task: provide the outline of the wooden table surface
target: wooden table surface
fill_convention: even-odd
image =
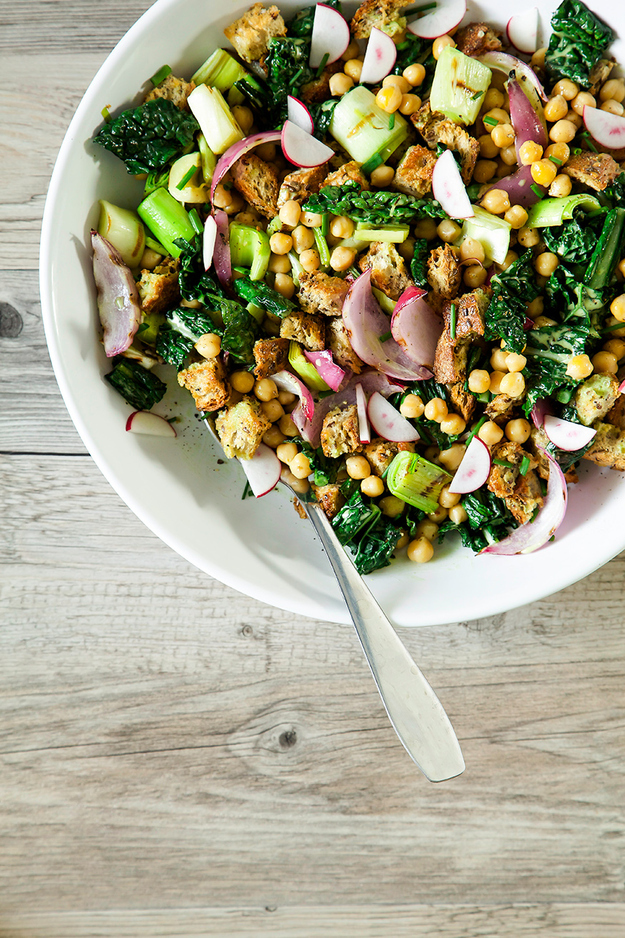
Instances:
[[[410,762],[391,730],[351,628],[295,617],[247,598],[201,574],[154,537],[129,511],[93,464],[67,415],[48,359],[41,321],[37,277],[39,229],[48,180],[62,136],[84,90],[110,49],[148,4],[141,0],[0,0],[0,752],[0,937],[57,938],[203,936],[497,938],[621,938],[625,933],[624,859],[625,753],[623,582],[625,555],[553,598],[497,617],[401,632],[404,640],[442,698],[461,741],[468,768],[462,777],[440,785],[429,784]]]

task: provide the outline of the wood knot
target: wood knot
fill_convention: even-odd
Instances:
[[[253,628],[248,624],[247,624],[243,626],[241,630],[241,634],[246,637],[250,637],[253,636]]]
[[[297,734],[295,729],[289,729],[280,734],[279,739],[279,743],[281,748],[286,749],[293,747],[297,742]]]
[[[0,302],[0,337],[7,338],[16,338],[21,333],[23,326],[23,320],[21,315],[11,304],[4,302]]]

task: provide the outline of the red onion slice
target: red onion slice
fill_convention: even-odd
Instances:
[[[552,413],[551,405],[548,399],[539,399],[535,402],[530,415],[535,427],[539,430],[543,425],[545,416]]]
[[[427,379],[432,376],[431,370],[414,363],[392,337],[382,341],[380,337],[386,335],[391,331],[389,318],[382,311],[371,290],[371,269],[368,269],[353,282],[343,304],[342,315],[352,347],[361,360],[388,376],[408,382]]]
[[[211,184],[210,197],[212,203],[216,187],[235,162],[241,157],[257,146],[267,143],[271,143],[280,141],[281,137],[280,131],[268,131],[251,135],[229,147],[226,151],[220,158],[215,167]]]
[[[346,376],[346,372],[334,362],[331,350],[313,351],[304,350],[304,355],[314,366],[325,383],[334,391],[338,391]]]
[[[547,194],[546,188],[534,182],[530,165],[523,165],[513,174],[498,180],[487,189],[498,189],[507,192],[510,198],[510,203],[520,205],[525,208],[529,208]]]
[[[495,70],[500,71],[507,75],[513,70],[525,76],[535,88],[543,101],[547,102],[548,98],[542,85],[535,73],[528,64],[517,57],[508,53],[492,51],[478,57],[478,60]]]
[[[500,555],[526,554],[535,551],[548,542],[560,525],[565,515],[567,504],[567,485],[563,472],[555,459],[542,448],[538,446],[549,461],[550,467],[547,491],[544,503],[533,522],[526,522],[501,541],[486,547],[479,553],[488,553]]]
[[[442,319],[426,301],[426,291],[411,285],[399,297],[391,319],[391,332],[393,337],[411,361],[422,367],[433,370],[436,347],[444,326]]]
[[[355,388],[356,392],[356,402],[358,414],[359,426],[359,438],[361,443],[369,443],[371,440],[371,435],[369,422],[367,412],[367,401],[365,393],[361,383],[357,383]]]
[[[97,292],[97,304],[99,316],[103,329],[103,341],[106,357],[115,357],[129,348],[141,322],[141,303],[136,283],[129,268],[125,265],[120,254],[113,245],[92,229],[91,238],[93,253],[93,271]]]
[[[232,278],[231,257],[229,243],[229,217],[223,210],[217,209],[212,213],[216,224],[216,236],[213,254],[213,261],[218,278],[222,286],[228,286],[231,282]]]
[[[516,134],[515,144],[517,159],[520,164],[520,158],[519,154],[520,148],[525,142],[532,141],[545,148],[548,143],[546,128],[518,81],[510,80],[507,85],[509,97],[511,122]]]
[[[618,393],[622,395],[625,391],[625,378],[620,384],[618,388]]]

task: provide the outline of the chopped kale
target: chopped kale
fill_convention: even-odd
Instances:
[[[194,345],[194,340],[183,335],[174,329],[168,324],[164,324],[159,331],[156,344],[156,351],[166,362],[172,365],[178,370],[182,368]]]
[[[322,141],[328,133],[334,110],[340,99],[335,97],[319,103],[309,105],[308,108],[312,117],[314,126],[313,135]]]
[[[105,378],[126,400],[130,404],[138,410],[148,410],[162,399],[165,394],[167,387],[155,374],[141,366],[138,362],[129,359],[121,358],[116,361],[115,367]]]
[[[483,488],[468,495],[464,496],[461,502],[468,516],[467,520],[459,525],[447,520],[439,527],[439,544],[450,531],[458,531],[461,537],[463,545],[477,553],[487,546],[503,539],[510,531],[519,525],[508,509],[504,501],[485,488]]]
[[[429,257],[431,248],[427,239],[417,239],[415,242],[413,256],[410,265],[411,276],[416,285],[429,291],[430,287],[427,277],[427,261]]]
[[[526,380],[527,394],[523,407],[525,413],[529,414],[536,401],[543,398],[554,397],[562,403],[568,403],[576,387],[579,382],[567,375],[566,371],[569,360],[573,355],[584,354],[589,330],[565,324],[559,324],[530,330],[527,334],[527,346],[524,353],[527,359],[527,369],[529,374]]]
[[[304,210],[322,214],[328,212],[347,216],[353,220],[381,226],[389,224],[406,223],[411,224],[425,217],[444,218],[446,213],[435,200],[418,199],[413,196],[388,190],[362,191],[357,182],[351,181],[339,186],[327,186],[322,188],[318,194],[309,196],[303,206]]]
[[[547,71],[553,81],[564,78],[570,79],[578,83],[584,88],[588,87],[590,72],[614,37],[613,31],[605,24],[580,0],[564,0],[553,14],[551,21],[552,32],[545,60]]]
[[[356,568],[361,575],[365,575],[390,564],[390,559],[400,537],[400,531],[391,519],[380,516],[373,526],[368,527],[366,531],[359,539],[357,543],[350,544],[350,548],[354,554],[353,559]]]
[[[160,327],[156,343],[156,352],[167,362],[180,370],[195,343],[204,334],[215,331],[215,326],[211,318],[202,310],[180,307],[166,313],[166,323]]]
[[[602,200],[606,200],[611,207],[625,207],[625,172],[621,172],[616,178],[602,193]]]
[[[130,174],[148,173],[160,169],[172,161],[193,141],[195,133],[199,130],[199,125],[192,113],[181,110],[170,101],[163,98],[157,98],[136,108],[125,111],[115,119],[105,124],[94,138],[95,142],[109,150],[123,160]]]
[[[427,445],[435,444],[442,450],[448,449],[452,443],[458,439],[458,435],[448,435],[441,430],[440,424],[423,416],[412,421],[417,428],[422,441]],[[450,403],[446,386],[437,383],[433,378],[417,382],[402,395],[398,395],[397,407],[407,393],[412,393],[418,395],[425,404],[436,397]]]
[[[494,276],[491,281],[493,296],[485,314],[485,338],[491,341],[502,338],[505,342],[506,349],[513,352],[521,352],[526,342],[524,329],[527,305],[539,295],[539,289],[536,282],[531,248],[523,254],[506,270]]]
[[[314,80],[315,72],[309,68],[310,41],[305,38],[273,37],[269,42],[269,48],[264,64],[267,71],[266,85],[269,93],[266,103],[272,124],[279,126],[287,117],[287,99],[289,95],[299,97],[300,87]]]
[[[298,447],[308,458],[314,477],[314,484],[318,486],[324,486],[335,482],[339,464],[339,460],[325,456],[321,447],[313,448],[311,444],[299,437],[292,437],[292,441],[296,443]]]
[[[286,298],[270,287],[263,280],[253,281],[247,276],[234,280],[234,289],[238,296],[247,303],[251,303],[281,318],[287,317],[297,306],[293,301]]]
[[[575,264],[587,263],[595,247],[597,239],[596,233],[591,226],[582,228],[576,219],[572,219],[562,226],[546,227],[542,230],[543,238],[549,251],[557,255],[565,262]]]
[[[341,544],[346,545],[354,541],[357,535],[362,536],[381,516],[380,508],[369,499],[365,500],[360,491],[356,490],[332,520],[333,527]]]

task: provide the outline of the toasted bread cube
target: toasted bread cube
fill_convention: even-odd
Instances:
[[[163,98],[170,101],[175,105],[182,110],[189,110],[187,100],[189,96],[196,86],[193,81],[187,82],[183,79],[177,77],[170,73],[160,84],[147,94],[144,100],[146,102],[159,98]]]
[[[277,6],[273,5],[266,8],[259,2],[253,5],[246,13],[224,30],[225,35],[242,59],[249,63],[259,60],[268,51],[270,38],[286,36],[286,26]]]
[[[177,376],[178,384],[188,389],[195,400],[197,409],[202,412],[211,412],[223,407],[230,395],[230,388],[223,363],[220,358],[212,358],[191,364],[188,368],[180,371]]]
[[[141,271],[141,277],[137,284],[142,309],[146,314],[164,312],[173,307],[179,302],[180,296],[178,279],[179,261],[168,256],[152,270],[145,269]]]
[[[220,412],[215,421],[215,426],[225,453],[228,458],[251,459],[257,451],[263,436],[271,426],[271,422],[267,419],[261,410],[259,402],[254,397],[245,396],[242,400]]]
[[[538,462],[517,443],[505,441],[494,446],[492,450],[492,458],[511,464],[514,468],[498,465],[493,462],[487,484],[488,489],[497,496],[503,498],[508,508],[519,523],[524,524],[532,518],[536,509],[542,507],[543,500],[540,482],[535,471]],[[530,458],[530,469],[523,476],[518,469],[524,457]]]
[[[438,157],[429,149],[420,145],[415,145],[408,148],[408,149],[398,164],[392,184],[394,188],[403,193],[421,198],[431,192],[433,171]]]
[[[282,320],[280,326],[280,336],[285,339],[291,339],[298,342],[310,351],[322,351],[325,347],[325,336],[326,332],[325,323],[321,317],[295,311]]]
[[[344,503],[344,499],[340,491],[340,486],[335,483],[319,486],[312,484],[311,488],[317,500],[328,519],[332,520],[336,515]]]
[[[339,277],[329,275],[320,271],[309,273],[302,273],[299,278],[298,299],[303,310],[311,314],[321,314],[334,317],[341,315],[344,301],[349,289],[349,284]]]
[[[322,165],[317,167],[297,170],[285,176],[280,187],[277,202],[278,210],[288,201],[293,200],[302,203],[311,195],[318,193],[325,180],[327,169]]]
[[[421,134],[426,143],[431,150],[436,150],[438,144],[443,144],[446,148],[459,151],[462,167],[462,179],[467,185],[471,180],[475,164],[479,156],[480,150],[480,143],[462,128],[441,114],[431,111],[430,104],[426,103],[414,114],[410,115],[410,120]]]
[[[618,395],[619,382],[614,375],[598,373],[592,375],[577,388],[573,402],[582,425],[589,426],[597,420],[603,420],[616,402]],[[611,422],[608,418],[607,422]]]
[[[353,36],[358,39],[364,39],[369,37],[374,27],[392,37],[404,31],[406,27],[406,18],[400,15],[403,8],[410,5],[409,0],[365,0],[357,9],[352,19],[350,25]]]
[[[345,163],[338,169],[328,175],[325,180],[324,186],[341,186],[348,182],[355,182],[359,185],[361,190],[370,190],[370,185],[368,179],[362,172],[359,164],[355,161],[350,161]]]
[[[324,455],[334,458],[347,454],[360,453],[363,447],[360,441],[359,424],[356,404],[343,407],[337,406],[326,414],[320,435],[321,445]]]
[[[502,34],[494,30],[487,23],[476,22],[468,24],[457,32],[455,39],[457,48],[465,55],[476,58],[490,51],[500,51],[503,47],[500,38]]]
[[[241,157],[235,162],[230,171],[234,185],[247,201],[251,205],[261,214],[268,218],[274,218],[278,213],[278,205],[279,179],[277,171],[274,166],[267,163],[251,152]]]
[[[257,340],[253,348],[253,352],[256,364],[254,370],[254,375],[259,379],[265,378],[285,369],[288,363],[288,358],[289,340],[285,338]]]
[[[377,438],[364,446],[363,452],[370,464],[375,475],[382,477],[390,465],[394,457],[401,451],[415,452],[414,444],[410,443],[397,443],[385,440],[381,438]]]
[[[562,171],[575,180],[597,191],[603,191],[614,181],[621,171],[619,164],[608,153],[598,153],[584,152],[570,157],[566,164],[562,167]]]
[[[448,300],[454,299],[457,295],[462,282],[462,269],[459,262],[459,251],[446,242],[444,245],[431,251],[427,264],[427,279],[435,293]]]
[[[371,268],[372,272],[371,279],[372,285],[394,300],[398,299],[402,292],[413,283],[409,276],[403,259],[396,250],[394,244],[385,242],[372,242],[368,252],[360,259],[359,264],[361,272]]]

